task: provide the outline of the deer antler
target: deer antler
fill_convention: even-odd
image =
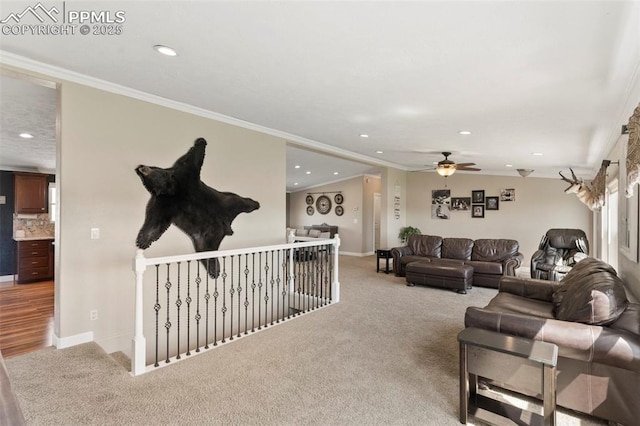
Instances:
[[[581,179],[576,177],[574,171],[570,168],[572,179],[567,179],[560,171],[559,174],[563,181],[570,183],[570,186],[563,191],[568,194],[575,193],[579,200],[583,203],[588,206],[590,210],[596,210],[602,206],[602,200],[595,196],[591,188]]]

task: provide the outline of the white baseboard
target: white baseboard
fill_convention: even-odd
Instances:
[[[54,332],[53,339],[53,344],[57,349],[61,349],[93,341],[93,332],[88,332],[66,337],[58,337]]]
[[[14,280],[14,275],[7,275],[3,276],[0,276],[0,282],[9,282]]]
[[[370,255],[366,253],[347,252],[343,251],[339,251],[339,254],[342,255],[350,256],[363,257]],[[371,254],[373,254],[372,252]]]

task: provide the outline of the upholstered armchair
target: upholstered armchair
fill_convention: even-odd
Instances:
[[[579,229],[549,229],[541,239],[538,250],[534,253],[531,259],[531,278],[541,279],[551,281],[560,281],[573,267],[578,262],[588,257],[589,251],[589,245],[585,232]]]

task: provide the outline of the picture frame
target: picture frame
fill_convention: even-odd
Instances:
[[[452,197],[451,202],[451,211],[469,211],[471,208],[471,197]]]
[[[450,219],[450,210],[451,198],[449,189],[441,189],[437,190],[432,190],[431,219],[443,219],[445,220]]]
[[[505,189],[501,189],[500,196],[500,201],[506,202],[515,201],[515,189],[513,188],[503,188]]]
[[[484,204],[485,202],[485,191],[483,190],[473,190],[472,193],[472,203],[475,204]]]
[[[488,196],[485,198],[486,204],[486,210],[499,210],[499,197],[497,196]]]
[[[483,205],[473,205],[471,210],[472,218],[484,218],[485,206]]]

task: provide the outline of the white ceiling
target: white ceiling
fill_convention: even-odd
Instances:
[[[364,173],[375,173],[381,165],[410,170],[421,169],[442,157],[438,152],[451,151],[455,162],[475,162],[484,174],[516,174],[515,168],[536,169],[532,176],[557,177],[558,171],[572,167],[578,175],[591,179],[613,146],[630,113],[628,106],[640,64],[640,4],[635,1],[562,1],[286,2],[213,2],[191,1],[155,2],[90,2],[92,10],[125,11],[122,35],[0,35],[0,61],[65,79],[101,84],[107,82],[246,122],[289,139],[287,190],[304,189],[317,184]],[[22,113],[5,120],[16,101],[6,94],[4,77],[1,94],[2,132],[0,166],[15,160],[9,154],[18,141],[7,132],[23,131],[18,120],[35,114],[33,104]],[[24,10],[28,3],[4,2],[0,6],[0,20]],[[158,43],[176,48],[177,57],[162,57],[151,47]],[[332,155],[315,157],[307,149]],[[459,130],[471,130],[470,136],[459,135]],[[75,4],[66,2],[67,12]]]

